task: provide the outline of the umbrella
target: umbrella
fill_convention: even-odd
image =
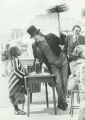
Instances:
[[[60,22],[60,18],[59,13],[60,13],[64,12],[68,10],[68,8],[66,4],[61,4],[63,5],[57,5],[47,10],[49,14],[52,14],[57,13],[58,19],[59,29],[59,33],[61,31]]]

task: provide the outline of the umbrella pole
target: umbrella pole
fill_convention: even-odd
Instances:
[[[59,33],[61,29],[60,26],[60,18],[59,13],[57,13],[58,15],[58,19],[59,31]]]
[[[59,13],[57,13],[58,17],[58,23],[59,33],[59,37],[60,35],[61,28],[60,25],[60,18]],[[61,43],[61,37],[60,39],[60,45]]]

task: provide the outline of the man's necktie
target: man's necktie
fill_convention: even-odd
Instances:
[[[77,35],[76,38],[76,43],[79,44],[78,37]]]

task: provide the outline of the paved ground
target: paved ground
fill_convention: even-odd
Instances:
[[[78,111],[80,110],[76,110],[74,111],[74,115],[72,118],[69,113],[70,109],[70,98],[67,98],[68,105],[69,105],[66,111],[63,111],[59,109],[56,111],[58,112],[56,116],[54,115],[53,102],[52,90],[49,86],[48,88],[49,94],[48,93],[49,97],[49,109],[46,108],[45,95],[45,87],[42,83],[41,88],[41,92],[39,93],[33,93],[33,101],[31,105],[30,106],[30,115],[29,120],[55,120],[55,119],[60,120],[77,120],[78,118]],[[8,78],[6,77],[2,77],[1,74],[0,72],[0,119],[2,120],[9,119],[16,120],[20,119],[21,120],[25,120],[29,118],[26,115],[22,116],[18,116],[14,115],[13,107],[12,106],[9,100],[8,95]],[[25,102],[25,106],[24,110],[26,111],[27,109],[26,105],[27,105]],[[20,107],[22,107],[21,105]],[[75,100],[76,102],[76,99]]]

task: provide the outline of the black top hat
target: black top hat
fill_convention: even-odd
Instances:
[[[28,32],[31,36],[30,35],[31,38],[35,36],[35,35],[39,33],[40,29],[38,29],[33,25],[31,26],[27,29],[27,34]]]

